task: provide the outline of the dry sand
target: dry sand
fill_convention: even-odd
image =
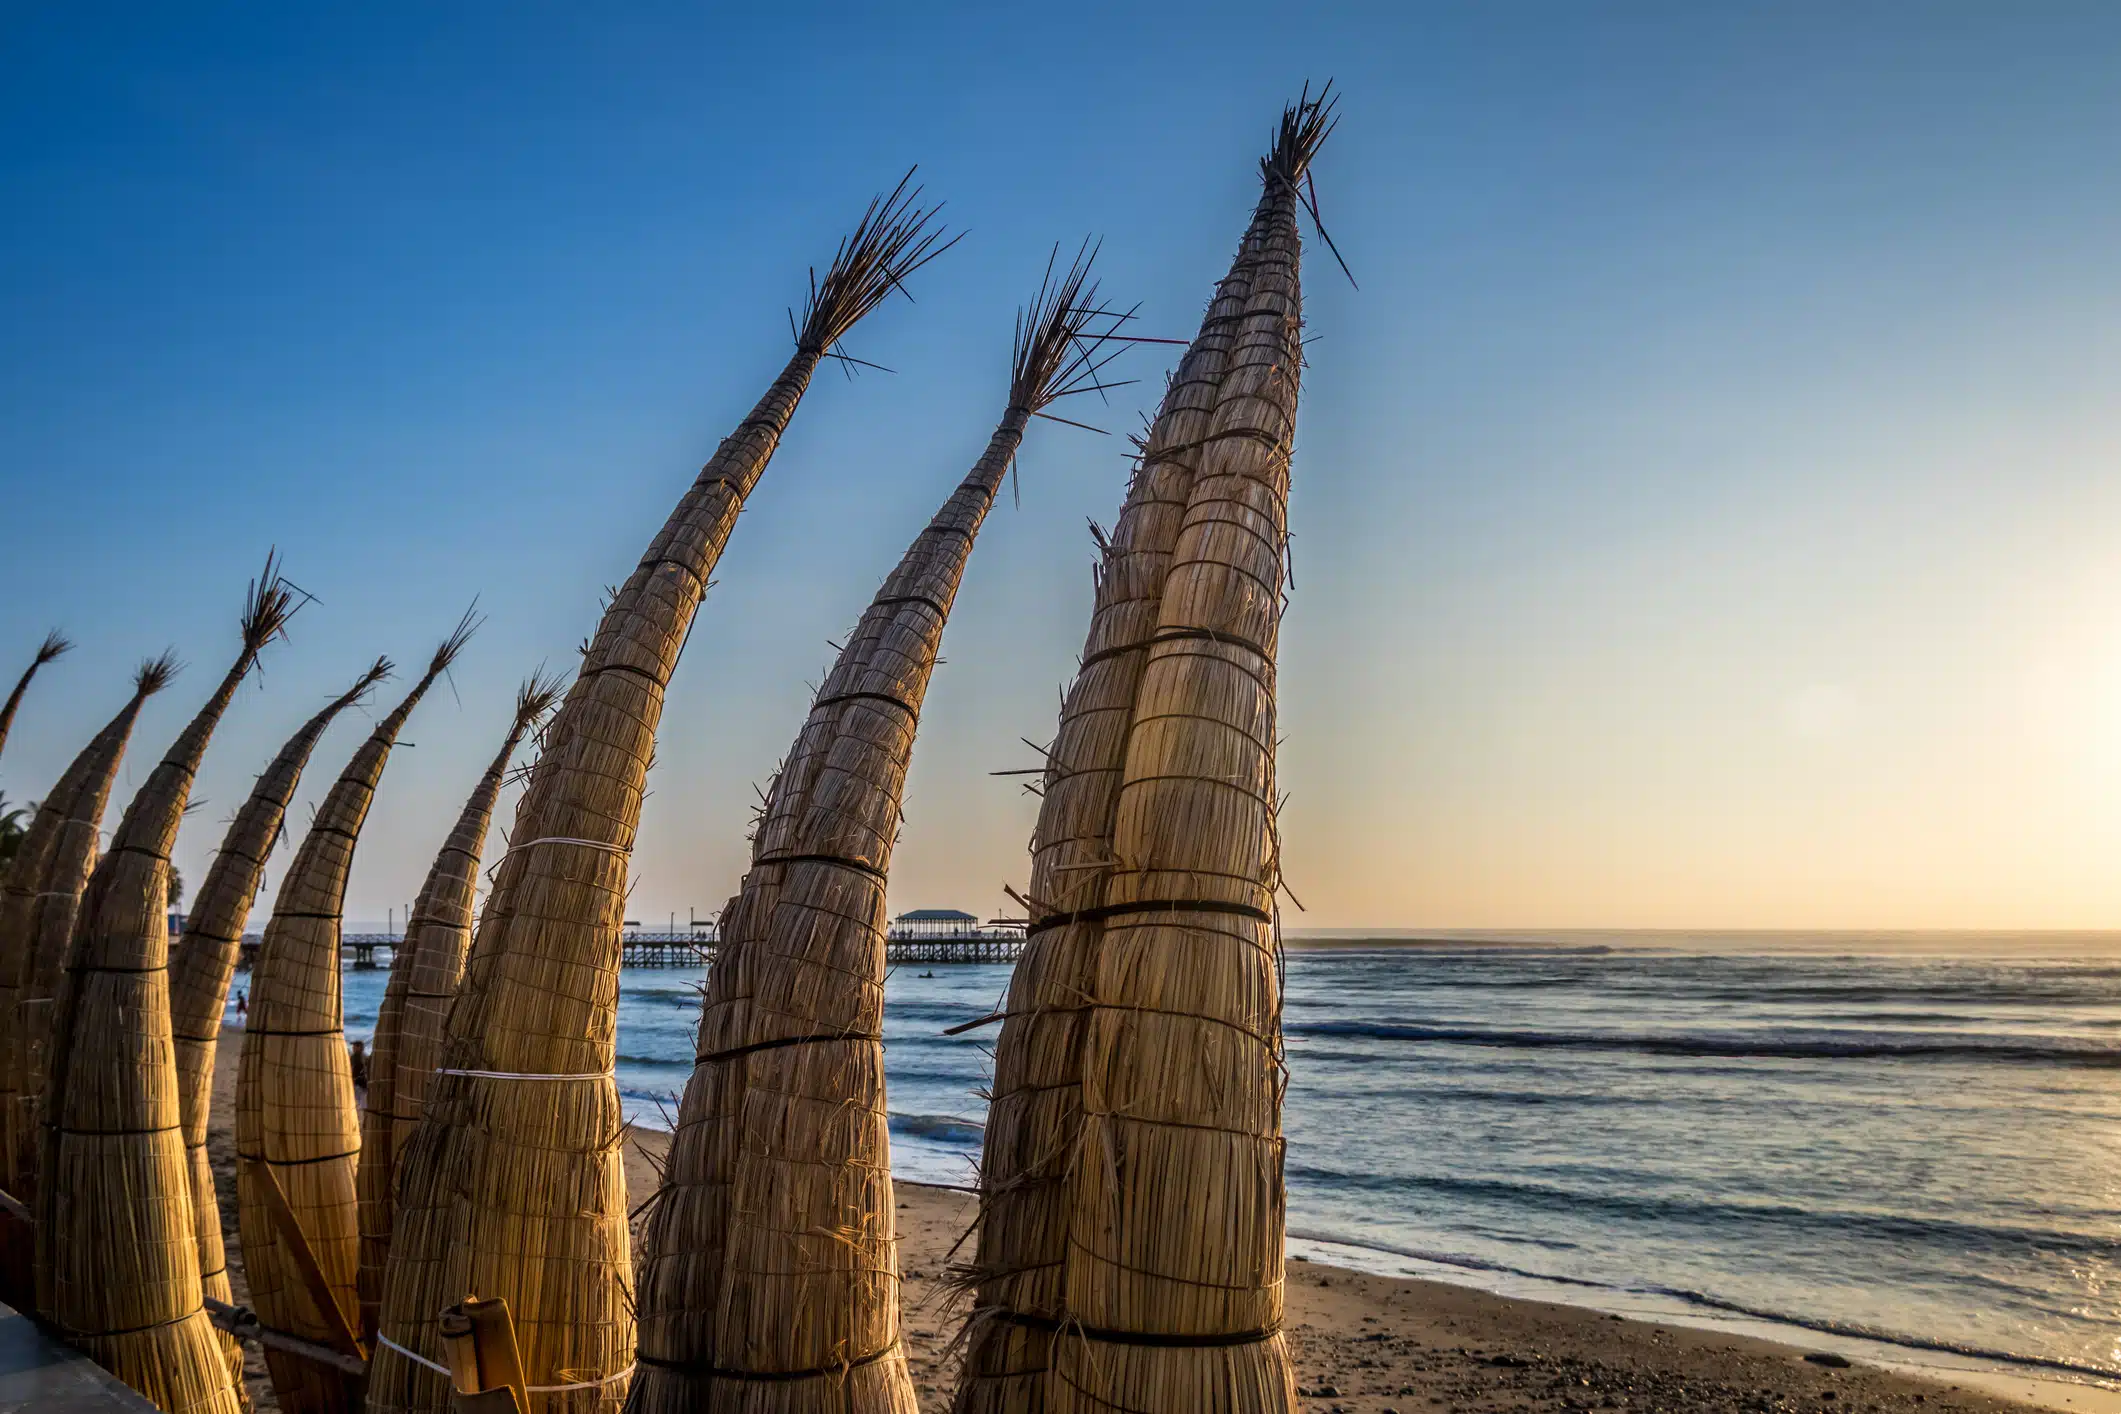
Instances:
[[[1289,1263],[1288,1319],[1304,1410],[1460,1414],[1558,1414],[1565,1411],[1700,1411],[1704,1414],[1915,1414],[1970,1414],[2023,1409],[2022,1405],[1969,1388],[1867,1367],[1836,1368],[1813,1363],[1797,1348],[1742,1336],[1629,1320],[1577,1307],[1504,1297],[1444,1283],[1369,1275],[1319,1263]],[[970,1193],[903,1183],[898,1188],[908,1341],[923,1414],[946,1410],[953,1381],[946,1346],[962,1314],[942,1279],[974,1211]],[[238,1302],[248,1300],[235,1230],[232,1116],[240,1030],[226,1028],[219,1051],[210,1142]],[[651,1195],[669,1136],[645,1130],[629,1136],[625,1162],[632,1206]],[[2036,1396],[2058,1408],[2081,1411],[2116,1408],[2104,1391],[2050,1385]],[[255,1347],[251,1347],[247,1370],[258,1409],[278,1409]]]

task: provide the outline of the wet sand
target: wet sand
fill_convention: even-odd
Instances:
[[[1304,1409],[1314,1414],[1448,1411],[1452,1414],[1559,1414],[1589,1411],[1697,1411],[1707,1414],[1974,1414],[2026,1407],[1980,1389],[1870,1367],[1821,1365],[1799,1348],[1740,1335],[1632,1320],[1579,1307],[1513,1298],[1444,1283],[1372,1275],[1295,1259],[1289,1265],[1288,1324]],[[903,1183],[898,1188],[907,1337],[922,1414],[946,1411],[953,1382],[946,1349],[963,1313],[942,1280],[975,1208],[972,1194]],[[223,1030],[209,1140],[238,1302],[248,1300],[235,1232],[232,1118],[239,1031]],[[627,1140],[626,1168],[631,1208],[652,1194],[669,1135],[637,1130]],[[2106,1391],[2044,1383],[2023,1395],[2069,1411],[2121,1411],[2121,1400]],[[247,1367],[257,1408],[278,1409],[254,1346]]]

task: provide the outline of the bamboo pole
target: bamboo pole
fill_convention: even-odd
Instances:
[[[395,950],[370,1054],[370,1079],[363,1104],[361,1160],[358,1172],[360,1256],[357,1284],[363,1337],[372,1340],[379,1323],[384,1266],[392,1233],[396,1147],[416,1130],[428,1075],[437,1062],[447,1008],[461,977],[471,938],[479,862],[509,763],[522,740],[549,712],[559,696],[560,680],[539,672],[522,685],[504,743],[478,782],[436,858],[410,911],[401,945]]]
[[[170,969],[171,1014],[181,1117],[189,1167],[202,1285],[207,1299],[233,1305],[219,1204],[207,1146],[207,1130],[216,1057],[229,988],[239,959],[241,942],[268,857],[284,829],[285,814],[314,747],[333,720],[390,673],[392,664],[380,658],[351,688],[313,716],[293,735],[263,772],[231,824],[196,895],[179,945],[172,950]],[[225,1336],[222,1345],[241,1388],[242,1352],[234,1338]]]
[[[982,456],[886,579],[838,657],[769,792],[741,893],[725,914],[669,1165],[647,1226],[639,1366],[628,1408],[636,1414],[728,1407],[763,1414],[913,1414],[917,1407],[901,1337],[900,1285],[881,1041],[888,871],[922,702],[975,540],[1033,417],[1057,398],[1089,388],[1102,361],[1088,246],[1056,283],[1051,265],[1032,308],[1019,318],[1009,403]]]
[[[329,790],[283,881],[256,960],[238,1077],[236,1131],[240,1236],[252,1303],[264,1325],[301,1338],[328,1343],[335,1339],[340,1312],[354,1311],[357,1258],[356,1183],[359,1138],[353,1081],[344,1037],[341,980],[341,910],[356,843],[398,733],[431,685],[452,663],[477,625],[468,612],[397,707],[379,722]],[[267,1351],[266,1364],[283,1410],[290,1414],[342,1414],[359,1406],[359,1382],[282,1352]],[[268,1175],[306,1238],[310,1255],[327,1279],[337,1312],[315,1298],[302,1273],[307,1259],[285,1240]]]
[[[617,980],[627,867],[665,691],[715,563],[817,367],[849,329],[944,246],[907,183],[873,204],[812,290],[793,356],[762,399],[709,461],[608,607],[567,698],[547,729],[449,1018],[445,1062],[430,1078],[422,1121],[403,1155],[370,1407],[375,1412],[448,1407],[436,1313],[468,1292],[505,1299],[513,1311],[535,1407],[548,1411],[615,1408],[624,1397],[635,1341],[629,1236],[620,1148],[623,1120],[614,1078]]]
[[[170,858],[197,772],[214,730],[265,646],[282,634],[296,603],[270,556],[246,600],[239,657],[134,798],[85,892],[55,1003],[48,1056],[36,1234],[39,1309],[92,1358],[165,1411],[238,1411],[244,1404],[203,1301],[189,1175],[185,1160],[168,993],[167,899]]]
[[[39,646],[30,665],[24,672],[0,708],[0,751],[3,751],[19,706],[32,680],[40,668],[71,649],[74,645],[55,629],[48,633]]]
[[[23,857],[39,854],[34,877],[21,868],[11,873],[0,953],[15,957],[15,1001],[5,1043],[6,1065],[0,1091],[7,1127],[5,1189],[34,1207],[38,1153],[38,1107],[52,1006],[80,899],[99,856],[100,823],[134,723],[146,698],[165,687],[178,669],[173,655],[165,654],[137,670],[133,698],[76,759],[40,812],[40,823],[50,810],[50,832],[42,842],[25,841]]]

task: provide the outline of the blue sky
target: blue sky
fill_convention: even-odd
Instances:
[[[2121,15],[2101,6],[1520,5],[857,8],[744,15],[680,6],[9,7],[0,42],[0,674],[56,624],[82,644],[41,679],[0,762],[0,790],[33,799],[119,698],[131,662],[173,643],[194,666],[144,717],[128,777],[136,782],[226,661],[242,587],[270,544],[318,597],[219,735],[179,857],[194,879],[251,776],[296,723],[378,651],[416,663],[475,595],[491,621],[409,730],[362,843],[349,908],[364,920],[408,899],[530,668],[567,660],[679,491],[786,357],[786,308],[870,195],[914,162],[966,239],[855,333],[851,349],[898,372],[820,379],[734,538],[673,688],[636,867],[635,916],[715,909],[737,881],[751,796],[791,738],[833,639],[985,442],[1004,392],[1009,328],[1052,243],[1102,235],[1104,285],[1158,335],[1187,336],[1245,221],[1270,123],[1305,79],[1337,78],[1346,119],[1316,168],[1325,214],[1361,290],[1313,242],[1305,286],[1312,344],[1295,474],[1296,600],[1284,637],[1286,840],[1302,924],[1424,926],[2106,926],[2121,915],[2121,413],[2121,182]],[[1047,734],[1088,613],[1091,516],[1109,523],[1124,480],[1123,441],[1041,424],[975,559],[929,702],[893,889],[900,906],[1002,907],[1035,812],[1010,777]],[[1153,401],[1173,350],[1141,349],[1102,424],[1123,433]],[[346,725],[317,754],[311,799],[354,745]]]

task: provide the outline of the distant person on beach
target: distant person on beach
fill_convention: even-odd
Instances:
[[[239,990],[235,1000],[236,1013],[239,1018],[247,1018],[247,990]]]
[[[350,1059],[353,1082],[357,1088],[365,1091],[368,1084],[368,1059],[365,1044],[362,1040],[356,1039],[350,1042]]]

